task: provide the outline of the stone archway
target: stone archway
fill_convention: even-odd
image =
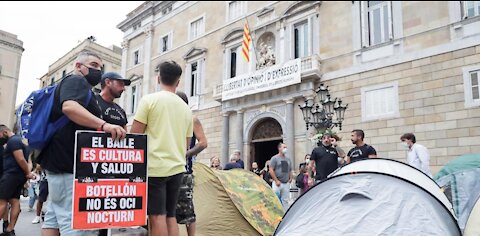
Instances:
[[[250,155],[249,168],[253,162],[257,162],[259,168],[263,168],[265,166],[265,162],[278,153],[277,148],[278,143],[283,141],[283,130],[281,124],[274,118],[269,117],[258,121],[252,128],[251,134],[250,145]]]

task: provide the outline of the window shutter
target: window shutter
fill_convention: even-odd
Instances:
[[[392,1],[388,1],[387,10],[388,8],[388,21],[389,39],[392,40],[394,39],[393,30],[393,24],[392,7]]]
[[[186,67],[185,80],[185,87],[184,91],[186,91],[188,97],[190,97],[191,86],[191,74],[192,70],[191,67],[192,67],[190,62]]]
[[[369,45],[369,33],[368,14],[368,10],[367,1],[360,1],[360,22],[362,42],[362,47],[368,47]]]

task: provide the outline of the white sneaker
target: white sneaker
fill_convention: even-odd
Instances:
[[[34,220],[33,219],[32,224],[36,224],[40,223],[41,220],[40,216],[36,216]]]

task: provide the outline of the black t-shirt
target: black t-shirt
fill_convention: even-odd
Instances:
[[[67,125],[57,131],[52,138],[50,142],[42,151],[38,159],[38,161],[41,165],[45,169],[55,173],[73,173],[74,157],[75,133],[78,130],[95,130],[93,129],[78,125],[71,121]],[[101,111],[96,98],[91,90],[92,87],[83,76],[72,75],[63,79],[55,91],[55,98],[50,118],[51,122],[56,120],[63,115],[62,108],[63,102],[68,101],[75,101],[87,109],[91,113],[97,117],[101,117]],[[92,93],[91,99],[86,107],[85,103],[89,93]]]
[[[368,159],[368,156],[371,155],[375,155],[377,154],[375,149],[372,146],[365,144],[363,146],[359,147],[355,147],[351,149],[348,153],[348,155],[350,158],[350,162],[353,162],[365,159]]]
[[[331,146],[327,146],[321,145],[320,146],[315,148],[312,152],[310,160],[314,160],[315,161],[316,169],[316,180],[321,180],[326,179],[328,175],[337,169],[338,165],[338,154],[335,148]]]
[[[96,95],[100,108],[101,108],[103,120],[107,121],[106,122],[124,127],[127,123],[126,113],[125,112],[120,106],[115,103],[111,103],[106,101],[98,94]]]
[[[4,150],[3,145],[0,145],[0,179],[3,174],[3,159],[4,161],[3,156]]]
[[[22,150],[25,160],[28,161],[28,151],[20,136],[15,135],[9,138],[3,153],[3,174],[7,175],[8,174],[18,174],[23,175],[24,172],[18,164],[14,156],[13,152],[18,150]]]

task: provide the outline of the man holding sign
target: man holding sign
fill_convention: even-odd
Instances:
[[[157,77],[162,89],[159,93],[145,95],[140,102],[131,130],[132,133],[146,133],[148,137],[148,203],[147,210],[151,227],[151,236],[162,236],[166,235],[175,236],[179,235],[179,231],[176,219],[176,207],[180,186],[186,163],[186,152],[190,139],[193,135],[193,125],[192,112],[186,103],[174,93],[180,81],[182,70],[178,64],[172,61],[162,63],[156,68],[160,71]]]
[[[64,115],[68,117],[70,121],[68,124],[56,131],[49,143],[42,151],[38,159],[39,163],[47,171],[49,190],[49,196],[50,202],[48,205],[42,232],[42,236],[75,235],[82,233],[72,229],[72,214],[73,176],[75,136],[76,130],[101,130],[112,134],[113,139],[123,139],[126,135],[125,129],[121,126],[110,124],[101,119],[101,112],[98,107],[97,100],[93,95],[87,103],[86,101],[93,86],[97,85],[101,79],[101,68],[103,64],[99,56],[94,53],[87,51],[81,51],[74,62],[74,68],[73,75],[67,77],[62,80],[55,91],[55,97],[50,118],[51,122],[57,120]]]
[[[115,124],[124,127],[126,130],[126,124],[128,123],[125,112],[119,105],[114,102],[114,99],[121,97],[121,94],[125,91],[125,87],[130,85],[131,81],[123,78],[118,74],[114,72],[109,72],[102,75],[101,86],[102,90],[100,94],[97,95],[97,99],[100,107],[102,111],[102,115],[105,121],[109,123]],[[108,233],[107,228],[99,231],[99,236],[107,236]]]

